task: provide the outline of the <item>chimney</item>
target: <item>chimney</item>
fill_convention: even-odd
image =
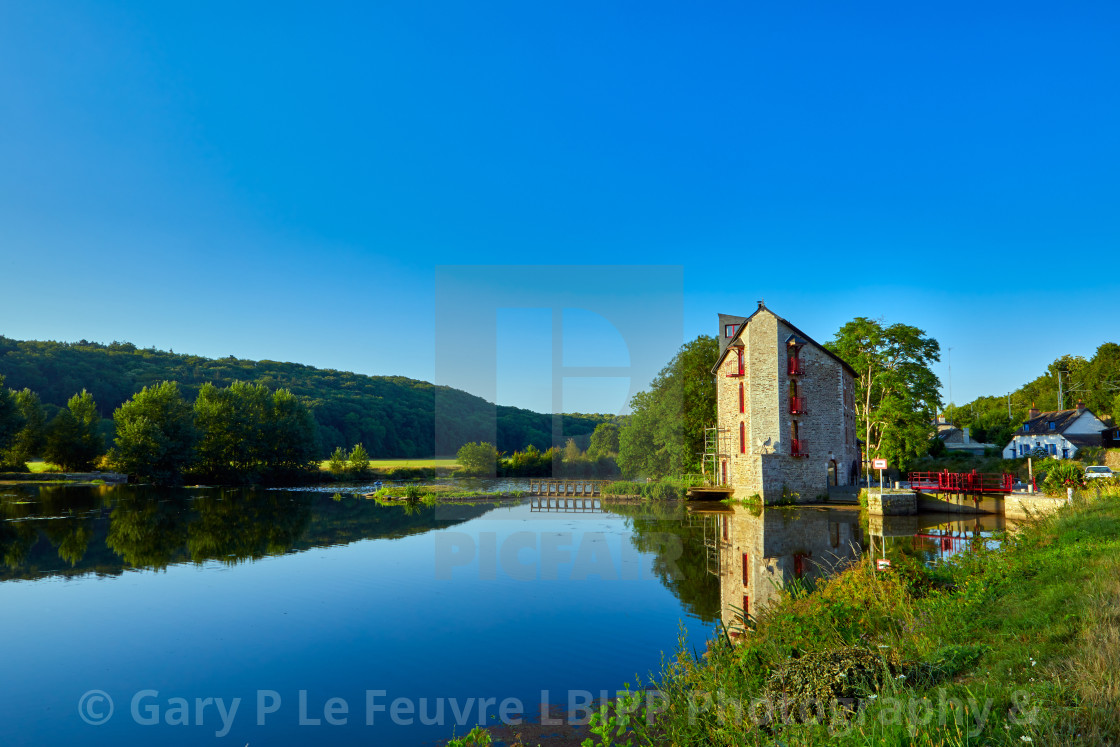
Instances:
[[[963,433],[963,444],[970,444],[970,427],[965,427],[962,429]]]
[[[1085,405],[1081,399],[1079,399],[1076,407],[1078,414],[1083,413],[1086,409]]]
[[[1032,402],[1032,405],[1028,413],[1028,419],[1032,419],[1038,417],[1040,413],[1036,406],[1034,402]]]

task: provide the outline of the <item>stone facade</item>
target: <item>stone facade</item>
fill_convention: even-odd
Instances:
[[[810,502],[827,493],[829,485],[852,485],[860,457],[856,435],[854,371],[798,329],[760,304],[757,312],[747,319],[721,316],[721,357],[713,371],[716,376],[719,445],[715,468],[717,483],[733,488],[734,498],[747,499],[757,494],[766,504],[788,500]],[[798,368],[790,368],[791,356],[801,363]],[[727,320],[740,319],[737,325]]]

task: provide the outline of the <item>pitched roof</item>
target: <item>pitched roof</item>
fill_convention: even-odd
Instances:
[[[780,322],[787,326],[797,337],[804,338],[797,341],[811,343],[827,355],[835,360],[854,377],[858,378],[858,374],[849,364],[817,342],[786,319],[776,314],[760,302],[758,309],[748,317],[737,317],[729,315],[720,314],[720,352],[716,362],[711,371],[714,375],[720,366],[733,342],[740,339],[745,328],[754,317],[764,310],[769,312]],[[725,339],[723,333],[725,324],[738,323],[738,329],[733,337]]]
[[[1103,432],[1098,434],[1063,434],[1063,437],[1068,441],[1078,447],[1086,447],[1103,446]]]
[[[1094,414],[1087,410],[1070,409],[1057,411],[1045,412],[1025,421],[1026,430],[1021,426],[1015,431],[1015,435],[1045,435],[1055,433],[1062,433],[1073,424],[1083,412]],[[1052,430],[1049,426],[1049,422],[1054,422],[1055,426]],[[1072,437],[1067,439],[1072,441]]]
[[[941,430],[937,433],[937,437],[942,439],[946,445],[967,445],[975,447],[991,447],[995,445],[984,443],[971,438],[971,435],[967,444],[965,443],[963,430],[955,427]]]

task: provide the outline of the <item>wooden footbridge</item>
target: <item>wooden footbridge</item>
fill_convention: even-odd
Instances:
[[[529,496],[557,497],[561,496],[596,497],[601,495],[602,486],[610,481],[603,480],[575,479],[542,479],[538,480],[530,479]]]

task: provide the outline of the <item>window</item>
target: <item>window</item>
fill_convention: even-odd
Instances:
[[[1052,431],[1056,429],[1056,425],[1054,421],[1050,421],[1048,422],[1049,430],[1051,430]]]
[[[1057,452],[1056,445],[1052,443],[1050,444],[1049,445],[1049,453],[1052,455],[1056,455]]]
[[[746,585],[749,583],[749,557],[748,553],[742,553],[742,562],[743,584]]]
[[[724,336],[728,338],[733,337],[736,333],[738,328],[738,324],[726,324],[725,327],[725,331]]]
[[[1062,453],[1062,458],[1064,459],[1068,459],[1069,457],[1069,449],[1067,448],[1063,448]]]
[[[745,413],[744,385],[740,382],[739,389],[739,405],[740,413]]]
[[[749,598],[746,594],[743,597],[743,618],[745,622],[749,617]]]
[[[742,348],[737,348],[737,370],[739,375],[742,375],[744,373],[744,369],[743,352]]]
[[[1029,431],[1029,425],[1025,422],[1022,427],[1022,430],[1024,433]]]
[[[745,423],[741,422],[739,426],[740,453],[745,454]]]

